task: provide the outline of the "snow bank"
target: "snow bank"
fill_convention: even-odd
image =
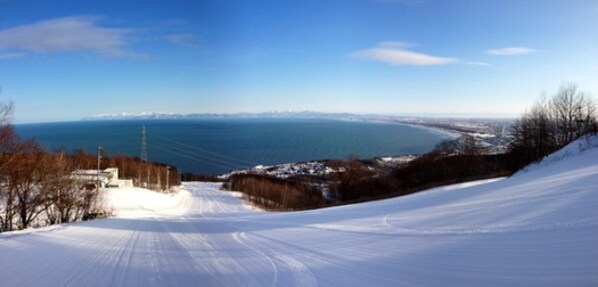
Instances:
[[[590,150],[598,148],[598,135],[586,135],[570,143],[566,146],[558,151],[549,155],[545,157],[540,161],[536,163],[531,164],[518,173],[524,172],[528,172],[540,169],[547,166],[565,159],[574,157],[579,158],[583,155]],[[595,157],[594,160],[598,161]]]
[[[134,217],[135,216],[145,216],[154,213],[169,213],[176,214],[184,213],[187,209],[191,193],[185,189],[181,189],[174,193],[168,194],[156,192],[141,188],[132,187],[128,188],[110,188],[102,189],[102,192],[105,206],[112,211],[118,216]]]

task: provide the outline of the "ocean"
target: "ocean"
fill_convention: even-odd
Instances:
[[[82,148],[89,153],[95,154],[97,147],[102,146],[108,155],[122,154],[140,157],[142,142],[142,126],[145,126],[147,154],[149,160],[161,162],[174,166],[185,172],[215,175],[259,165],[269,165],[327,159],[345,159],[352,155],[362,158],[368,158],[380,156],[394,156],[425,153],[442,140],[451,138],[450,134],[424,128],[392,123],[321,119],[282,119],[278,118],[260,119],[226,119],[127,120],[81,121],[54,123],[21,124],[15,125],[15,130],[23,139],[36,138],[43,146],[52,151],[62,148],[69,152]]]

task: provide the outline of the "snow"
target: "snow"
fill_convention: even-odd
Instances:
[[[106,203],[112,205],[117,214],[114,218],[71,224],[45,229],[0,235],[0,272],[4,274],[0,286],[342,286],[598,286],[598,150],[595,137],[584,143],[579,141],[511,178],[480,181],[443,187],[399,198],[302,212],[272,213],[250,209],[239,197],[239,193],[221,192],[217,183],[185,183],[185,189],[173,195],[157,194],[142,189],[106,190]]]
[[[188,190],[180,190],[174,194],[158,193],[147,189],[132,187],[124,187],[126,188],[102,189],[103,195],[104,205],[115,213],[120,217],[135,217],[146,216],[150,213],[163,213],[180,214],[184,212],[187,204],[190,204],[191,194]]]
[[[471,136],[478,138],[493,138],[497,136],[495,134],[487,133],[466,133],[469,134]]]
[[[594,149],[598,149],[598,136],[590,136],[586,135],[577,140],[572,142],[560,150],[554,153],[543,158],[539,163],[533,164],[523,169],[523,172],[527,172],[533,170],[549,165],[554,162],[557,162],[567,158],[576,157],[580,157],[584,155],[587,151]]]

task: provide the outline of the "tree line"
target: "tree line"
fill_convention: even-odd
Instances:
[[[102,153],[102,158],[100,162],[100,169],[104,169],[116,166],[119,170],[119,178],[128,179],[132,180],[134,186],[142,187],[157,191],[167,191],[168,187],[180,185],[181,176],[177,168],[169,166],[167,164],[155,162],[146,162],[137,157],[133,157],[119,154],[112,156]],[[97,169],[97,155],[87,153],[84,149],[80,148],[68,157],[77,163],[76,169]]]
[[[230,190],[241,191],[244,198],[260,207],[270,210],[298,210],[318,208],[325,206],[325,200],[319,190],[307,182],[299,181],[292,181],[268,176],[252,174],[235,174],[230,177],[225,187]]]
[[[103,204],[95,184],[82,181],[72,175],[73,171],[81,169],[97,169],[97,157],[80,149],[71,155],[62,150],[51,152],[47,151],[36,140],[25,140],[18,137],[10,121],[14,105],[0,101],[0,232],[91,219],[98,216],[106,216],[109,212]],[[134,184],[139,186],[144,184],[151,188],[158,190],[166,190],[166,165],[158,163],[145,164],[140,159],[121,155],[109,157],[105,156],[99,168],[118,167],[121,178],[133,179]],[[171,168],[169,182],[170,186],[180,184],[177,169]]]
[[[354,158],[343,163],[345,172],[337,174],[330,191],[332,203],[337,204],[344,204],[405,195],[435,187],[449,184],[510,175],[513,171],[512,166],[506,154],[487,154],[484,148],[479,145],[473,136],[465,135],[458,138],[442,141],[431,151],[418,157],[412,161],[393,168],[389,168]]]
[[[598,132],[596,99],[586,92],[580,91],[575,83],[563,84],[554,95],[548,97],[544,95],[527,111],[514,124],[512,130],[513,139],[509,147],[509,151],[513,158],[517,160],[516,165],[520,168],[532,162],[536,161],[557,150],[585,134]]]

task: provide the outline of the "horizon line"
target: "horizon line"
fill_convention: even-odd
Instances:
[[[200,112],[184,113],[160,112],[149,112],[127,113],[128,112],[109,114],[99,114],[77,118],[64,118],[40,120],[23,120],[25,121],[16,120],[10,124],[18,125],[21,124],[54,123],[68,122],[89,121],[129,120],[153,119],[154,120],[183,119],[186,117],[190,119],[198,117],[210,118],[219,117],[246,117],[253,116],[267,118],[277,118],[273,116],[278,114],[278,118],[289,118],[294,116],[292,115],[311,114],[315,119],[319,116],[323,117],[346,116],[368,117],[377,116],[381,117],[420,118],[433,118],[440,119],[444,118],[451,119],[515,119],[521,116],[518,114],[503,114],[499,113],[495,114],[483,113],[365,113],[343,112],[322,112],[305,110],[303,111],[288,111],[241,112],[221,113]],[[152,117],[160,116],[160,118],[152,118]]]

